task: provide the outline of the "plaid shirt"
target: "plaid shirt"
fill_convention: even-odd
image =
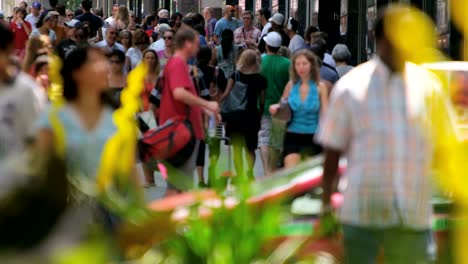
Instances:
[[[234,33],[234,38],[235,44],[239,45],[245,43],[246,41],[258,44],[261,36],[261,31],[257,28],[252,26],[248,29],[244,27],[240,27],[235,30]]]
[[[348,164],[346,173],[349,184],[344,193],[344,202],[339,214],[341,221],[347,224],[370,227],[404,226],[416,229],[426,229],[430,227],[431,207],[431,187],[430,168],[433,149],[429,127],[431,104],[427,104],[432,96],[438,82],[428,72],[413,64],[407,63],[404,74],[399,75],[391,74],[389,70],[379,59],[375,58],[351,71],[340,80],[333,89],[329,106],[321,122],[317,139],[323,146],[342,151],[347,156]]]

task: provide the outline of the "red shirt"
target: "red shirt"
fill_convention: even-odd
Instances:
[[[186,116],[189,112],[189,119],[193,126],[196,138],[200,140],[204,140],[204,134],[202,120],[202,110],[200,107],[190,106],[175,100],[173,96],[173,91],[177,88],[182,87],[194,95],[198,96],[192,79],[189,73],[189,68],[187,63],[180,57],[173,56],[173,57],[169,59],[164,69],[164,75],[160,111],[160,124],[164,124],[169,119],[176,116]]]
[[[29,38],[28,34],[27,34],[25,29],[22,24],[20,29],[15,22],[10,22],[10,27],[14,34],[14,49],[19,49],[21,50],[26,48],[26,44]],[[31,26],[29,22],[25,21],[24,22],[25,24],[28,28],[31,33]]]
[[[149,35],[147,36],[151,38],[152,37],[152,33],[155,31],[152,29],[148,29],[150,30],[146,30],[146,34]],[[155,39],[154,41],[156,41]]]

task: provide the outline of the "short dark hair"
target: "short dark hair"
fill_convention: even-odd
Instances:
[[[385,10],[384,8],[384,11],[380,12],[379,13],[374,25],[374,34],[377,41],[378,41],[385,37],[384,22],[385,15],[384,17]]]
[[[14,35],[9,26],[9,25],[2,23],[0,23],[0,35],[2,36],[0,39],[0,51],[6,51],[10,48],[12,47],[14,39]]]
[[[146,17],[146,20],[145,23],[148,27],[149,26],[156,20],[157,16],[155,15],[150,15]]]
[[[310,50],[318,57],[323,61],[325,54],[327,50],[327,44],[325,40],[321,38],[314,40],[311,44]]]
[[[197,13],[193,15],[192,18],[194,25],[194,26],[199,25],[201,25],[203,28],[205,24],[205,20],[203,16],[203,15],[199,14],[201,13]]]
[[[199,24],[197,24],[194,26],[194,30],[196,30],[201,36],[205,37],[206,33],[204,28],[203,25]]]
[[[298,21],[292,18],[290,18],[289,22],[291,25],[290,31],[291,30],[295,32],[297,32],[299,28],[299,24]]]
[[[203,65],[208,65],[212,57],[212,49],[206,46],[205,47],[201,47],[197,55],[197,56],[198,65],[205,66]]]
[[[57,7],[58,1],[59,0],[49,0],[49,3],[51,7],[55,9],[56,5]]]
[[[74,17],[76,17],[82,14],[83,14],[83,13],[82,9],[76,9],[74,12]]]
[[[195,41],[198,36],[198,33],[194,30],[190,28],[185,27],[180,29],[179,29],[175,35],[174,40],[174,45],[175,49],[182,49],[187,41],[191,42]]]
[[[125,62],[126,56],[124,52],[120,50],[116,49],[112,49],[112,51],[106,55],[110,58],[115,57],[119,58],[118,59],[118,61],[122,63]]]
[[[88,0],[82,0],[81,3],[82,10],[83,8],[84,10],[89,12],[91,10],[92,6],[92,2]]]
[[[278,47],[272,47],[268,45],[266,45],[267,50],[273,53],[278,53],[281,47],[282,46]]]
[[[95,10],[94,8],[94,13],[96,16],[103,17],[103,9],[101,8],[96,8]]]
[[[170,17],[170,21],[171,20],[175,22],[176,19],[179,18],[182,20],[183,16],[181,13],[177,12],[171,15],[173,16]]]
[[[169,24],[169,20],[166,18],[160,18],[159,20],[159,24]]]
[[[182,20],[182,23],[192,28],[193,28],[194,24],[193,18],[191,17],[186,17],[188,16],[184,17]]]
[[[56,8],[55,8],[58,13],[62,16],[65,16],[66,12],[66,7],[65,5],[60,3],[61,4],[57,4]]]
[[[21,13],[26,16],[27,12],[25,8],[21,7],[20,7],[16,10],[15,14],[20,13]]]
[[[263,8],[259,10],[259,14],[265,17],[265,18],[267,21],[270,17],[271,19],[271,11],[267,8]]]

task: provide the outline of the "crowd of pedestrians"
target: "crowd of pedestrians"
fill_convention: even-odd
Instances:
[[[381,43],[377,58],[355,70],[348,64],[352,55],[344,44],[332,48],[327,45],[327,34],[312,26],[301,37],[298,21],[265,8],[255,12],[245,11],[236,18],[237,10],[226,4],[219,20],[215,19],[213,8],[207,7],[202,13],[174,14],[163,8],[138,19],[125,5],[113,5],[111,17],[102,18],[102,10],[93,9],[90,1],[82,0],[80,9],[73,11],[51,2],[52,9],[46,10],[36,1],[29,7],[20,6],[14,9],[11,17],[0,17],[0,82],[5,86],[0,97],[0,162],[15,153],[25,150],[27,139],[35,139],[35,147],[44,154],[51,153],[60,139],[64,141],[66,162],[78,185],[86,185],[94,181],[106,142],[116,130],[111,113],[120,106],[120,97],[127,84],[127,75],[141,63],[147,65],[138,117],[141,137],[148,130],[163,126],[178,116],[184,116],[192,126],[194,143],[191,154],[174,168],[190,179],[196,167],[200,186],[205,187],[218,177],[216,168],[220,153],[221,139],[211,133],[213,127],[225,129],[228,145],[232,145],[235,175],[251,180],[264,175],[254,175],[255,154],[258,148],[266,177],[281,167],[292,168],[302,161],[326,151],[325,194],[330,195],[340,155],[348,153],[350,184],[348,195],[364,197],[361,204],[346,204],[342,218],[350,225],[345,225],[345,244],[363,254],[359,249],[369,247],[358,234],[363,233],[375,240],[377,235],[364,227],[371,225],[391,227],[402,221],[404,227],[416,227],[418,231],[410,234],[404,229],[386,229],[381,232],[399,232],[415,243],[423,243],[429,211],[420,203],[429,201],[428,190],[421,185],[427,145],[425,140],[418,134],[410,116],[401,119],[401,113],[406,113],[403,82],[392,74],[410,69],[395,63],[385,30],[376,28],[376,39]],[[54,119],[47,108],[51,84],[48,68],[54,53],[64,61],[60,73],[64,85],[63,92],[65,104]],[[154,165],[143,162],[145,186],[154,186]],[[402,197],[391,191],[395,182],[408,180],[408,187],[402,188]],[[167,196],[186,190],[171,182],[170,174]],[[59,139],[53,124],[58,118],[67,137]],[[384,172],[387,180],[378,183],[371,178]],[[368,212],[366,205],[377,202],[380,210]],[[404,178],[393,179],[394,175],[413,175],[412,179]],[[204,175],[204,165],[208,165],[208,175]],[[204,161],[206,149],[210,160]],[[326,209],[330,202],[328,198],[324,200]],[[239,105],[227,104],[237,100]],[[403,211],[396,212],[395,204]],[[362,255],[350,256],[359,260]],[[403,151],[410,146],[413,151]],[[420,208],[415,213],[411,208]]]
[[[25,72],[35,79],[40,89],[42,106],[47,104],[46,96],[50,85],[47,72],[51,55],[55,54],[65,61],[77,50],[88,54],[88,47],[93,47],[102,52],[107,58],[109,73],[89,76],[108,76],[106,93],[115,109],[120,105],[119,95],[126,84],[126,75],[140,63],[148,64],[149,68],[141,98],[142,104],[140,117],[153,128],[161,125],[174,114],[184,114],[183,105],[189,105],[196,137],[202,144],[194,152],[198,153],[197,166],[201,186],[208,185],[211,175],[205,180],[207,175],[203,175],[205,149],[209,144],[209,157],[219,157],[219,140],[206,140],[205,133],[210,116],[206,112],[216,115],[221,114],[222,106],[239,83],[246,85],[247,91],[244,96],[247,103],[245,108],[236,112],[223,112],[218,121],[222,123],[234,152],[235,174],[247,176],[254,180],[253,166],[255,159],[255,152],[259,147],[266,176],[281,166],[291,167],[306,158],[320,153],[320,147],[312,142],[319,120],[320,112],[325,111],[329,92],[339,76],[351,66],[344,66],[351,56],[344,45],[338,46],[333,54],[340,64],[337,68],[321,60],[327,53],[326,34],[315,28],[307,30],[311,35],[303,37],[298,34],[299,22],[292,18],[287,19],[280,13],[272,15],[269,9],[264,8],[255,12],[245,11],[236,18],[236,8],[228,5],[223,8],[223,17],[218,20],[214,17],[214,8],[206,7],[201,14],[192,13],[184,15],[177,13],[171,14],[164,8],[139,19],[126,6],[113,5],[111,16],[104,19],[99,9],[93,9],[89,1],[83,0],[79,9],[72,12],[62,5],[52,3],[53,9],[44,10],[39,2],[34,2],[29,9],[17,7],[9,21],[3,20],[13,33],[13,52]],[[271,145],[272,117],[275,113],[276,105],[284,99],[292,110],[292,118],[288,124],[284,144]],[[180,86],[199,99],[187,98],[184,92],[181,101],[178,93],[167,94],[168,90],[180,87],[163,88],[173,79],[182,81],[181,72],[188,72],[188,80]],[[184,71],[168,68],[181,55],[176,52],[186,44],[175,41],[182,33],[191,50],[179,63],[188,70]],[[146,184],[153,184],[151,169],[146,169]],[[217,158],[209,160],[210,174],[214,174]],[[159,94],[158,103],[151,101],[151,94]],[[190,81],[196,83],[193,91],[187,87]],[[246,167],[242,166],[244,155],[248,162]],[[305,138],[311,145],[301,145]],[[191,39],[192,33],[196,35],[197,41]],[[309,44],[304,39],[311,39]]]

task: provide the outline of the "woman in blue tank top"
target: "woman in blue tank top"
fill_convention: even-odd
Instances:
[[[314,142],[314,136],[318,128],[320,113],[326,108],[328,97],[328,92],[319,82],[319,73],[318,60],[314,54],[308,50],[297,51],[292,58],[290,81],[285,88],[282,99],[287,101],[291,109],[292,115],[291,119],[288,125],[283,148],[284,162],[285,168],[291,168],[298,164],[304,158],[316,155],[321,152],[321,147]],[[270,111],[273,115],[278,111],[279,105],[270,106]]]

